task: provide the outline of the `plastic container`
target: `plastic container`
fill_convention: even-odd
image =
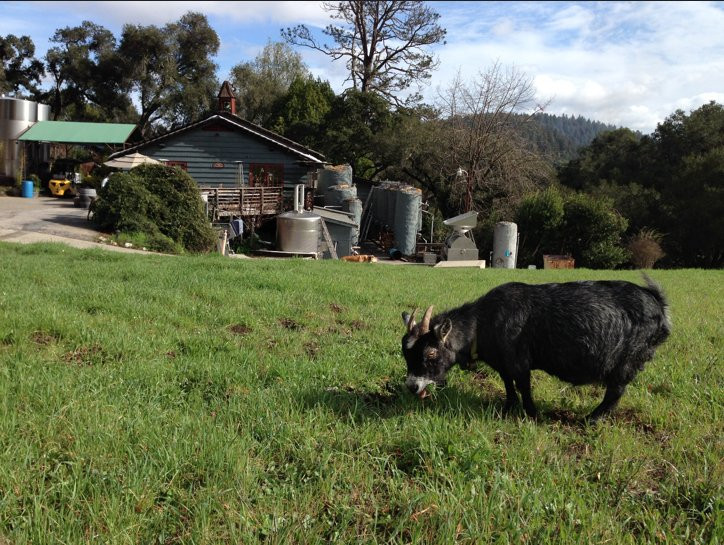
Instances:
[[[23,181],[22,184],[22,197],[25,198],[33,198],[34,194],[34,184],[32,180],[30,181]]]

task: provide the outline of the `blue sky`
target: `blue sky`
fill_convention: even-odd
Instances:
[[[441,64],[423,93],[429,102],[459,73],[468,81],[497,62],[524,72],[535,85],[538,103],[548,102],[547,113],[578,115],[648,133],[678,108],[688,112],[713,99],[724,104],[724,2],[428,2],[441,16],[441,24],[448,30],[447,43],[434,48]],[[86,19],[106,27],[119,37],[124,23],[165,25],[191,10],[205,13],[222,42],[220,53],[214,60],[219,66],[219,76],[223,81],[234,64],[252,59],[269,40],[281,41],[280,28],[302,23],[321,29],[330,21],[319,2],[0,2],[0,34],[28,34],[34,39],[39,57],[50,47],[49,38],[57,28],[77,25]],[[302,48],[298,49],[314,74],[330,81],[337,91],[342,91],[345,75],[343,62],[335,63],[318,53]]]

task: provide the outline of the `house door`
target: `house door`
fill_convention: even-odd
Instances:
[[[252,187],[275,187],[282,186],[284,181],[284,173],[283,164],[267,164],[251,163],[249,166],[249,185]]]

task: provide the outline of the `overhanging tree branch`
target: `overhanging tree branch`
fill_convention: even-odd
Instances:
[[[323,53],[333,60],[346,59],[346,66],[349,74],[345,81],[351,82],[354,89],[378,94],[391,104],[399,106],[406,105],[419,100],[419,93],[412,93],[404,99],[399,96],[428,78],[439,63],[424,48],[443,42],[447,31],[438,24],[439,15],[419,1],[379,1],[349,0],[341,2],[325,2],[324,7],[339,24],[330,24],[323,30],[324,34],[333,40],[333,46],[320,42],[304,24],[282,30],[282,35],[289,44],[310,48]]]

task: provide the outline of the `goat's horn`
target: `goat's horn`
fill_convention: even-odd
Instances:
[[[416,313],[418,309],[419,308],[415,307],[410,315],[408,319],[407,326],[407,331],[410,332],[414,326],[415,325],[414,318]]]
[[[424,334],[429,332],[430,323],[431,315],[432,317],[433,306],[429,306],[426,311],[423,317],[421,324],[421,333]]]

